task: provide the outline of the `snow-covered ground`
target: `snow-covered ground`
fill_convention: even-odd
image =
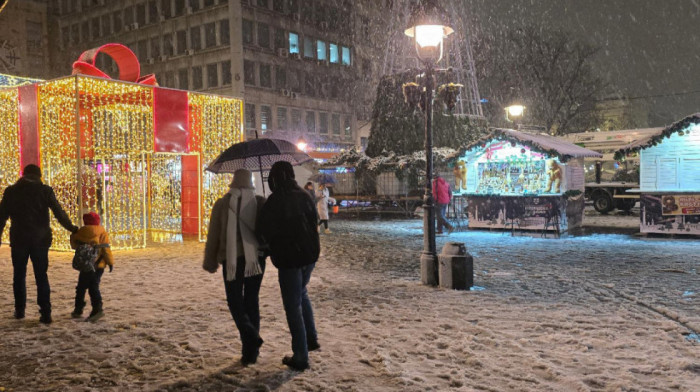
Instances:
[[[438,250],[447,241],[463,241],[474,258],[476,290],[464,292],[420,285],[418,255],[422,247],[421,220],[331,220],[332,235],[322,235],[323,252],[309,286],[322,348],[311,354],[311,370],[294,373],[281,364],[281,358],[290,352],[290,341],[277,284],[277,271],[269,263],[261,291],[262,335],[265,341],[257,364],[246,368],[237,365],[241,346],[225,302],[221,273],[211,275],[200,269],[203,244],[192,242],[115,253],[117,264],[112,274],[106,273],[102,285],[106,317],[94,324],[70,319],[77,273],[70,268],[70,253],[52,253],[50,272],[55,322],[49,326],[38,324],[33,277],[29,272],[27,319],[13,320],[12,275],[9,247],[0,247],[0,388],[9,391],[454,391],[700,391],[700,239],[639,238],[630,234],[595,234],[595,225],[623,221],[632,229],[639,217],[587,217],[587,234],[557,238],[473,230],[438,237]]]

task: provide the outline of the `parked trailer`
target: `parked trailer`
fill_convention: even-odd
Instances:
[[[602,214],[606,214],[616,209],[627,211],[631,210],[639,199],[639,193],[631,193],[630,190],[639,189],[639,184],[635,182],[619,181],[613,181],[621,171],[631,171],[639,167],[639,157],[632,157],[623,162],[614,161],[614,153],[624,146],[636,141],[641,140],[659,132],[663,128],[644,128],[614,131],[574,133],[565,135],[559,138],[564,140],[603,154],[603,158],[599,159],[593,158],[584,159],[585,173],[585,197],[592,202],[595,209]]]

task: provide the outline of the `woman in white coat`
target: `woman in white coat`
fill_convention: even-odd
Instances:
[[[205,249],[203,268],[209,272],[214,273],[218,270],[219,265],[223,265],[223,274],[226,297],[230,312],[239,331],[242,344],[241,364],[248,365],[256,362],[263,340],[259,337],[260,323],[259,303],[258,296],[265,268],[265,256],[260,252],[259,245],[255,232],[258,215],[265,201],[264,197],[256,196],[251,172],[240,168],[235,173],[228,193],[216,201],[212,209]]]
[[[325,184],[320,184],[317,193],[316,191],[317,209],[320,221],[319,222],[319,228],[323,224],[325,229],[324,233],[328,234],[332,233],[328,227],[329,213],[328,207],[330,203],[335,204],[336,200],[330,197],[329,191]]]

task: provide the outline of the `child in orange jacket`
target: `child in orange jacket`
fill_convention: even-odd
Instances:
[[[100,252],[94,272],[80,272],[78,283],[76,287],[75,308],[71,315],[74,319],[82,317],[83,309],[86,305],[85,300],[85,292],[88,291],[90,298],[92,310],[86,321],[96,321],[104,315],[102,305],[102,298],[99,287],[100,281],[105,268],[108,266],[111,273],[112,271],[114,262],[112,253],[109,247],[109,237],[104,227],[100,225],[100,218],[98,214],[94,212],[90,212],[83,215],[84,226],[82,227],[70,237],[71,248],[76,249],[81,244],[85,243],[93,245],[107,245],[107,247],[100,248]]]

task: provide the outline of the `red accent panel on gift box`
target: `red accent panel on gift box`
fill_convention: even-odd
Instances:
[[[20,165],[22,171],[25,165],[32,164],[40,165],[40,144],[39,131],[38,108],[38,99],[37,84],[23,86],[18,88],[19,114]]]
[[[182,228],[182,234],[199,234],[199,161],[198,156],[187,155],[181,157],[182,177],[182,194],[181,196]]]
[[[188,153],[187,142],[189,130],[188,117],[188,96],[186,91],[175,90],[158,88],[154,88],[154,147],[156,152],[177,152]]]

